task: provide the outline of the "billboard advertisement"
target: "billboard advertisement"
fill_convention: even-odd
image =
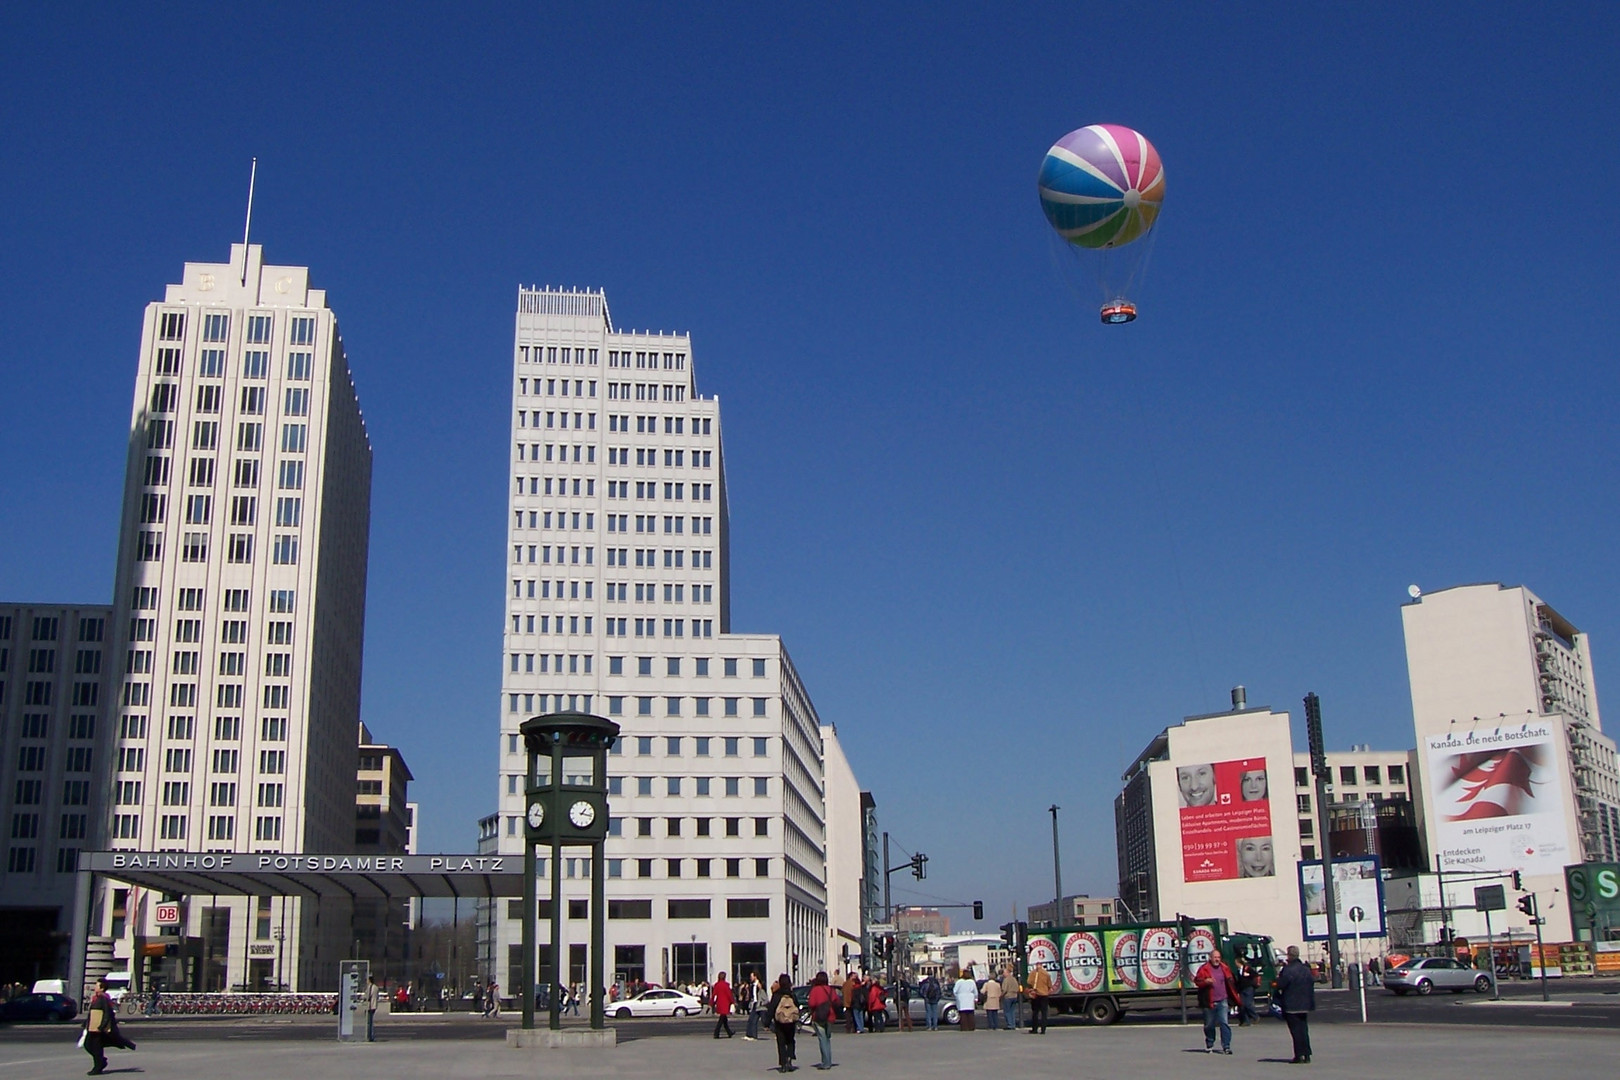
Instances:
[[[1141,931],[1139,946],[1139,971],[1140,988],[1144,990],[1161,990],[1179,987],[1181,977],[1181,943],[1173,926],[1145,928]]]
[[[1431,778],[1434,822],[1443,866],[1448,869],[1472,869],[1502,872],[1514,870],[1537,874],[1561,873],[1565,864],[1579,859],[1571,850],[1568,824],[1558,772],[1558,734],[1549,722],[1539,721],[1510,726],[1426,736],[1424,741]]]
[[[1026,958],[1030,970],[1037,966],[1044,967],[1051,977],[1054,990],[1059,991],[1063,986],[1060,954],[1056,937],[1050,934],[1038,933],[1030,933],[1026,940]]]
[[[1091,993],[1101,989],[1104,981],[1104,968],[1105,958],[1101,933],[1085,930],[1064,935],[1062,943],[1063,969],[1062,990],[1071,993]]]
[[[1375,855],[1333,859],[1336,929],[1340,939],[1354,937],[1358,931],[1362,937],[1381,937],[1385,935],[1383,880],[1379,861]],[[1327,940],[1326,894],[1323,878],[1323,863],[1319,860],[1301,861],[1298,869],[1301,911],[1305,939],[1314,941]],[[1359,909],[1363,916],[1359,923],[1351,919],[1352,909]]]
[[[1177,765],[1176,776],[1184,876],[1186,882],[1275,876],[1268,775],[1264,757]]]

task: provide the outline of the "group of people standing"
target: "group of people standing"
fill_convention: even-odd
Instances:
[[[1253,997],[1261,982],[1261,969],[1252,959],[1240,961],[1236,973],[1217,950],[1195,973],[1194,982],[1203,1016],[1203,1029],[1206,1052],[1230,1055],[1232,1038],[1230,1018],[1235,1001],[1241,1027],[1257,1020]],[[1289,1029],[1293,1046],[1292,1064],[1307,1064],[1312,1061],[1308,1019],[1315,1006],[1315,973],[1302,961],[1298,946],[1289,946],[1286,959],[1273,985],[1273,1002],[1280,1009]],[[1217,1034],[1221,1046],[1216,1050]]]

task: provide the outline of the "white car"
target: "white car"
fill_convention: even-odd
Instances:
[[[702,1003],[698,998],[678,990],[663,988],[657,988],[644,991],[635,997],[612,1004],[608,1010],[618,1019],[646,1016],[671,1016],[680,1017],[699,1014],[702,1010]]]

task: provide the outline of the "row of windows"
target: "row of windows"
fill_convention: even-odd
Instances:
[[[659,369],[659,357],[662,355],[662,370],[682,371],[685,367],[686,357],[684,353],[661,353],[657,351],[629,350],[609,350],[609,368]]]
[[[149,403],[151,412],[160,416],[178,411],[180,400],[178,383],[158,382],[153,385]],[[239,391],[237,412],[242,415],[253,416],[264,415],[269,397],[268,386],[242,386]],[[222,411],[225,399],[223,386],[211,383],[197,386],[194,398],[194,411],[205,415],[217,414]],[[306,387],[289,387],[284,390],[282,415],[290,417],[307,417],[310,411],[311,389]],[[148,439],[154,438],[153,430],[149,424]]]
[[[44,781],[31,778],[22,778],[15,781],[13,805],[20,806],[32,806],[43,804]],[[90,781],[69,779],[64,781],[61,803],[66,806],[89,806]]]
[[[609,499],[659,500],[659,481],[634,481],[634,496],[630,495],[632,481],[609,481],[607,494]],[[680,482],[667,482],[662,482],[662,498],[667,501],[685,501],[687,484]],[[691,483],[691,501],[712,501],[714,484],[710,483]]]
[[[198,354],[197,375],[201,378],[224,378],[226,371],[226,352],[222,349],[202,348]],[[244,380],[263,380],[268,378],[270,365],[268,352],[260,350],[248,350],[243,353],[241,375]],[[292,352],[286,358],[286,378],[291,381],[309,381],[312,369],[312,353]],[[181,351],[177,348],[158,348],[154,358],[154,372],[158,375],[179,375],[181,371]]]
[[[680,696],[663,696],[663,712],[655,714],[655,696],[638,696],[634,698],[636,716],[662,715],[668,717],[679,717],[683,715],[683,704],[687,699]],[[712,697],[690,697],[693,707],[692,715],[700,717],[711,716]],[[741,698],[725,697],[720,699],[722,703],[722,716],[737,717],[741,715]],[[609,716],[624,715],[626,696],[607,695]],[[757,717],[768,717],[768,698],[750,698],[750,716]]]
[[[24,705],[46,707],[51,705],[54,697],[54,683],[44,680],[29,680],[24,682]],[[93,682],[75,682],[71,689],[71,704],[76,707],[96,705],[99,701],[100,684]],[[3,701],[4,683],[0,681],[0,701]]]
[[[634,583],[634,602],[645,603],[657,603],[658,587],[657,583]],[[611,602],[628,602],[631,593],[630,584],[608,582],[606,586],[606,601]],[[664,583],[662,595],[664,603],[685,603],[687,585]],[[705,584],[691,584],[690,588],[692,604],[713,604],[713,586]]]
[[[664,515],[662,521],[662,532],[667,535],[684,535],[687,531],[688,520],[678,515]],[[634,532],[655,534],[659,532],[659,515],[643,514],[634,516]],[[606,519],[608,533],[628,533],[632,531],[630,516],[623,514],[607,514]],[[695,536],[702,535],[712,535],[714,520],[712,516],[691,516],[690,521],[690,534]],[[614,565],[611,548],[609,554],[609,565]],[[709,555],[704,555],[704,565],[708,565]],[[697,557],[694,552],[694,567]]]
[[[537,396],[567,396],[595,398],[597,394],[597,380],[534,378],[532,393]],[[519,394],[526,397],[531,393],[530,386],[531,379],[519,378]]]
[[[654,618],[637,618],[633,619],[608,617],[603,621],[607,637],[629,637],[632,625],[635,638],[659,638],[659,620]],[[662,638],[684,638],[688,620],[664,618],[662,622]],[[713,619],[691,619],[691,638],[713,638]]]
[[[112,840],[140,841],[140,814],[115,814],[112,820]],[[159,819],[159,838],[165,840],[187,840],[189,820],[186,814],[168,814]],[[257,815],[254,819],[254,839],[260,841],[279,841],[282,837],[282,818],[278,815]],[[227,815],[215,815],[208,818],[207,827],[209,840],[233,840],[235,832],[235,817]]]
[[[1387,770],[1388,782],[1392,784],[1402,784],[1406,782],[1404,765],[1391,764],[1386,767],[1375,765],[1364,765],[1360,767],[1359,778],[1369,785],[1377,785],[1383,783],[1381,777]],[[1338,766],[1338,782],[1344,786],[1358,786],[1358,771],[1355,765]],[[1296,766],[1294,771],[1296,788],[1309,788],[1312,784],[1312,778],[1308,767]]]
[[[26,713],[22,716],[18,734],[21,739],[33,738],[44,739],[48,737],[50,725],[50,713]],[[72,739],[93,739],[95,729],[95,714],[71,714],[68,719],[68,737]]]
[[[658,416],[636,415],[635,419],[634,432],[641,434],[657,434],[659,430]],[[686,418],[678,416],[664,416],[663,433],[669,435],[686,435],[685,424]],[[627,415],[609,414],[609,432],[631,433],[631,416]],[[691,423],[691,435],[710,435],[712,431],[712,418],[694,417]]]
[[[37,856],[37,849],[30,845],[9,847],[6,871],[11,874],[31,874],[36,872]],[[56,872],[65,874],[77,871],[77,857],[80,849],[72,847],[60,847],[57,853]]]
[[[569,364],[571,355],[573,364],[595,366],[598,362],[598,349],[573,348],[553,346],[532,346],[524,345],[519,347],[520,359],[522,363],[530,363]]]
[[[184,497],[184,523],[190,525],[211,525],[214,499],[213,495],[191,494]],[[144,493],[141,497],[138,511],[140,524],[166,524],[169,496],[164,493]],[[229,505],[229,524],[233,526],[256,526],[258,497],[254,496],[232,496]],[[302,497],[278,497],[275,501],[274,524],[279,527],[299,527],[301,523]]]
[[[131,610],[140,611],[156,610],[159,606],[159,590],[153,586],[137,586],[132,590]],[[230,588],[224,590],[223,610],[229,612],[244,612],[250,609],[251,593],[250,589]],[[292,613],[295,608],[295,590],[270,590],[269,597],[270,611],[276,613]],[[202,610],[204,592],[198,588],[179,589],[176,595],[176,605],[181,610]]]
[[[659,450],[655,448],[635,448],[635,465],[645,467],[657,467]],[[686,467],[687,451],[683,449],[663,449],[663,466],[668,467]],[[631,448],[608,447],[608,465],[630,466]],[[691,468],[711,468],[713,451],[693,449],[690,453]]]
[[[634,549],[634,566],[651,568],[659,565],[659,549]],[[685,568],[685,551],[681,549],[662,549],[662,565],[666,568]],[[691,568],[696,569],[712,568],[712,549],[691,549]],[[607,553],[607,565],[626,567],[630,565],[630,549],[620,549],[608,548]],[[694,532],[697,527],[694,523]]]
[[[517,414],[520,428],[543,428],[550,429],[597,430],[597,414],[593,412],[588,413],[560,411],[535,411],[519,410]]]
[[[616,382],[608,382],[607,386],[608,400],[662,402],[682,402],[686,400],[686,384],[667,384]]]
[[[202,641],[202,620],[182,618],[175,621],[173,634],[175,643],[192,643]],[[248,620],[225,619],[220,621],[220,642],[230,644],[246,643]],[[135,615],[130,622],[130,638],[132,642],[148,642],[156,639],[157,619]],[[274,645],[289,645],[293,639],[293,623],[286,620],[269,620],[266,625],[266,643]],[[129,651],[126,660],[126,673],[148,673],[151,669],[152,651],[135,648]],[[236,653],[221,653],[221,674],[240,674],[242,671],[232,669],[244,654]]]
[[[48,761],[48,747],[29,744],[19,746],[16,772],[21,773],[45,772]],[[88,747],[69,747],[66,752],[64,768],[66,772],[85,773],[92,771],[92,749]]]
[[[34,616],[31,621],[31,640],[37,642],[58,641],[61,619],[54,616]],[[85,617],[78,620],[78,642],[101,642],[104,636],[105,620],[99,617]],[[0,642],[12,638],[13,617],[6,615],[0,617]]]
[[[11,839],[39,839],[41,814],[36,812],[13,813],[10,836]],[[88,814],[61,814],[59,821],[58,839],[83,839],[87,836],[88,822]]]
[[[147,487],[165,487],[171,482],[173,458],[163,454],[148,454],[143,469],[143,485]],[[189,458],[186,487],[213,487],[216,483],[216,458],[194,456]],[[280,460],[276,473],[276,487],[283,490],[303,490],[306,464],[300,459]],[[231,486],[240,489],[257,489],[260,485],[260,459],[237,458],[231,476]]]
[[[207,312],[202,315],[202,341],[210,343],[223,343],[229,340],[230,313]],[[163,311],[159,317],[159,340],[170,342],[183,340],[186,321],[186,311]],[[246,321],[245,342],[251,344],[270,344],[273,321],[272,315],[248,315]],[[296,345],[313,345],[315,332],[315,317],[293,316],[289,321],[289,343]]]
[[[594,463],[596,459],[596,445],[589,444],[517,443],[518,459],[536,462],[542,461],[542,445],[544,449],[544,461],[566,463],[571,460],[575,463]]]
[[[253,563],[254,534],[232,533],[226,536],[226,563],[234,565],[249,565]],[[272,538],[271,559],[273,565],[298,565],[299,539],[296,535],[280,534]],[[137,535],[136,559],[143,562],[159,562],[163,559],[164,536],[161,532],[143,531]],[[208,557],[209,533],[187,532],[182,537],[182,563],[205,563]]]
[[[150,452],[175,449],[175,421],[159,417],[150,419],[147,426],[146,447]],[[213,451],[220,449],[220,422],[211,420],[195,420],[192,425],[190,448],[194,450]],[[237,423],[235,449],[247,452],[261,452],[265,446],[263,422],[244,421]],[[308,445],[308,425],[303,423],[283,423],[281,427],[280,446],[286,453],[305,453]]]

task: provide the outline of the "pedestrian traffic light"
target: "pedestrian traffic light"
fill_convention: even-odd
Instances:
[[[1016,922],[1009,922],[1008,924],[1004,924],[999,928],[1002,933],[1002,940],[1005,947],[1010,951],[1016,951]]]
[[[1017,953],[1021,956],[1025,953],[1027,946],[1028,923],[1023,921],[1017,921],[1015,924],[1015,946]]]
[[[1512,872],[1512,888],[1516,891],[1523,891],[1522,878],[1522,872],[1516,870]]]
[[[1537,914],[1537,908],[1535,894],[1531,893],[1520,897],[1517,903],[1518,910],[1528,916],[1534,918]]]
[[[983,901],[975,900],[972,906],[974,921],[981,921],[984,917]]]

